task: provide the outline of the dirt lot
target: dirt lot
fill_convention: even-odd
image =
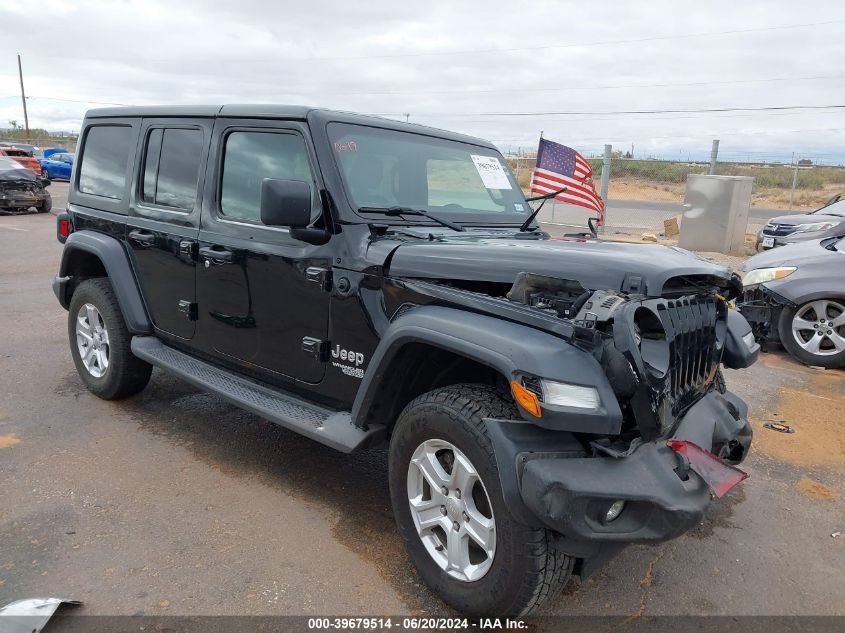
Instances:
[[[403,551],[390,514],[383,449],[343,456],[230,406],[158,371],[143,394],[122,402],[103,402],[88,394],[77,377],[67,349],[66,317],[49,288],[61,253],[51,215],[0,218],[0,404],[0,605],[24,597],[53,595],[85,601],[80,614],[445,614],[446,609],[420,582]],[[780,353],[769,353],[747,372],[727,372],[728,385],[750,403],[755,431],[754,451],[745,467],[752,476],[713,507],[705,522],[686,536],[658,547],[631,546],[591,580],[571,583],[551,607],[553,613],[634,616],[665,614],[845,614],[845,538],[830,535],[845,528],[845,372],[808,370]],[[761,428],[765,420],[783,420],[797,429],[787,436]],[[62,208],[66,184],[52,184],[56,209]]]
[[[611,178],[609,185],[609,200],[641,200],[683,203],[686,183],[662,183],[633,178]],[[830,184],[820,188],[807,190],[799,189],[794,193],[791,208],[795,211],[807,211],[819,208],[833,196],[841,192],[844,187],[840,184]],[[789,210],[790,197],[789,190],[757,186],[753,188],[751,204],[757,207]]]

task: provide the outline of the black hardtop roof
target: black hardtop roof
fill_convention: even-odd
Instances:
[[[190,117],[213,118],[218,117],[311,120],[319,123],[338,122],[371,126],[432,136],[496,149],[494,145],[483,139],[422,125],[397,121],[378,116],[303,106],[272,104],[230,104],[226,105],[135,106],[99,108],[88,110],[85,119],[102,118],[150,117],[162,117],[173,118]]]

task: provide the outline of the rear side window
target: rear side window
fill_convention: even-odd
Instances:
[[[99,125],[88,128],[79,173],[79,191],[83,193],[113,199],[121,199],[124,193],[127,161],[129,156],[132,129],[127,126]]]
[[[203,145],[203,135],[200,129],[162,129],[158,128],[151,130],[147,139],[141,197],[145,203],[168,207],[175,210],[188,211],[193,208],[197,195],[198,177]]]
[[[221,212],[228,217],[258,222],[260,218],[260,201],[262,181],[266,178],[300,180],[309,183],[313,181],[304,140],[296,134],[267,132],[235,131],[226,136],[221,191]]]

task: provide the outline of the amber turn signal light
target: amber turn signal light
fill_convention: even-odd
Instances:
[[[536,394],[527,389],[516,380],[512,380],[511,385],[512,392],[516,402],[532,415],[538,418],[542,416],[539,400]]]

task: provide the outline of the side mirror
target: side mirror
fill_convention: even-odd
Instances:
[[[262,181],[260,207],[260,219],[263,224],[269,226],[281,226],[293,228],[305,228],[310,224],[312,204],[311,197],[311,186],[305,181],[266,178]]]

